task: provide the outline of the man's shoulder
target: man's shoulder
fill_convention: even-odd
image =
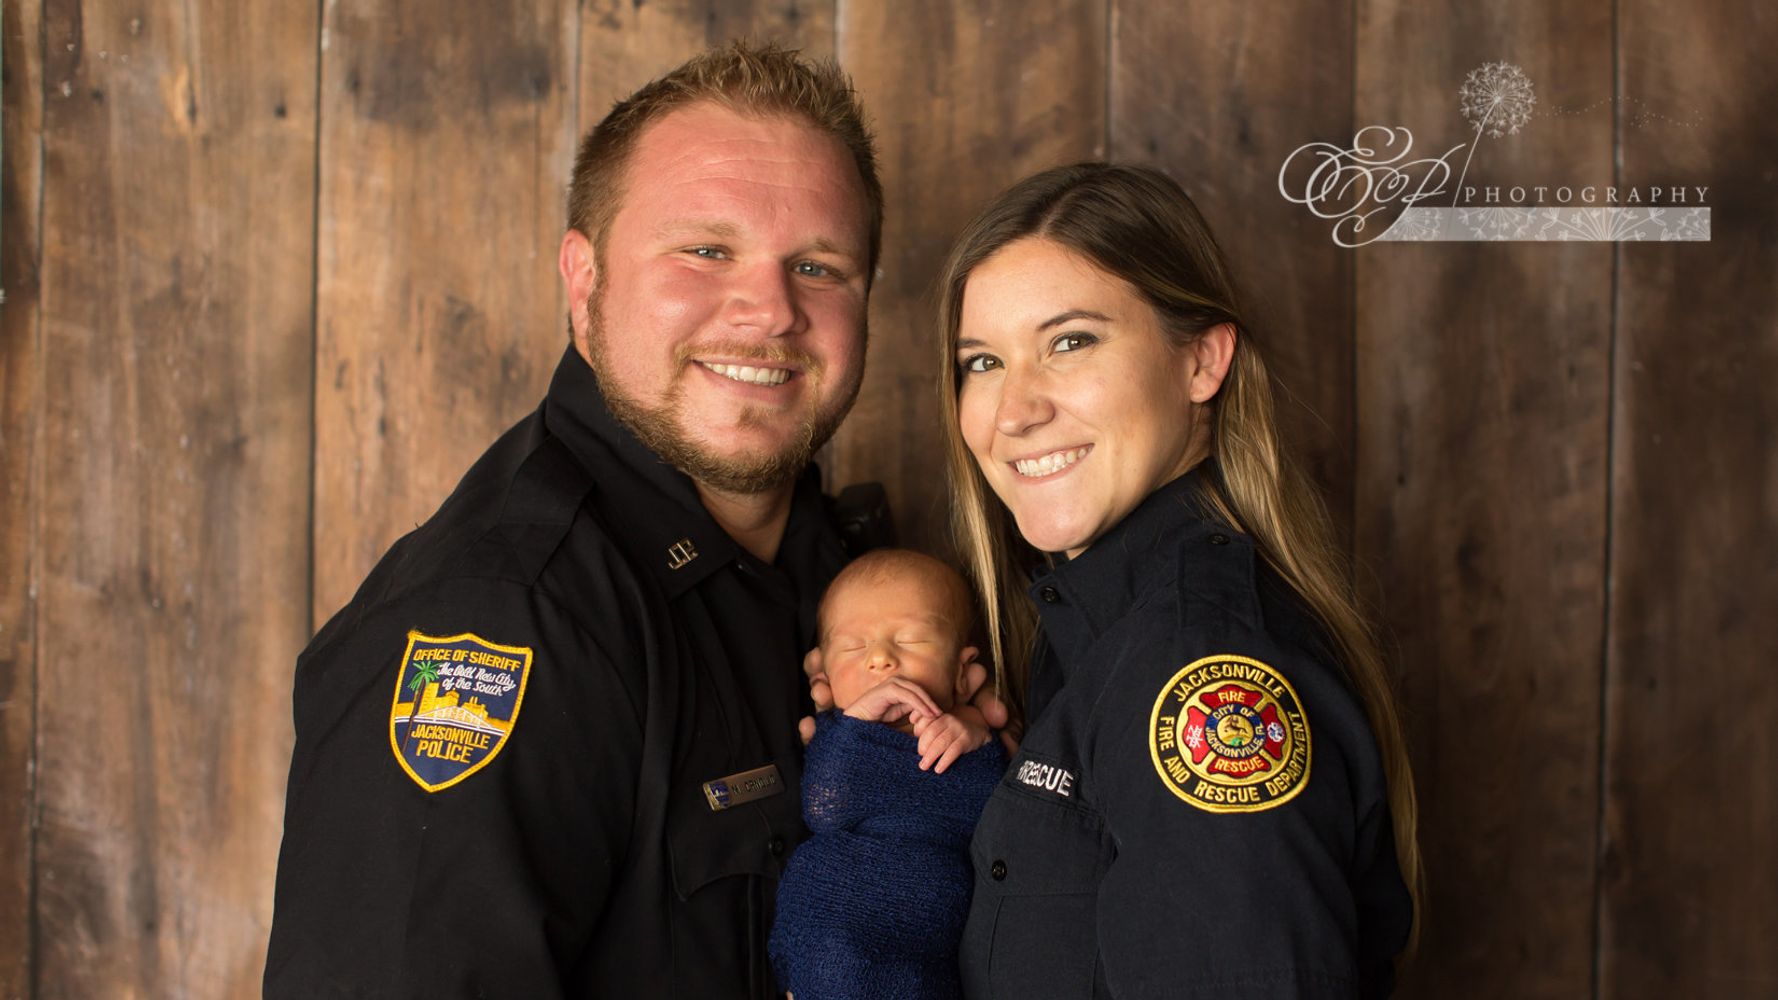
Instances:
[[[447,595],[450,602],[485,600],[491,607],[555,602],[577,618],[602,619],[617,610],[583,598],[590,594],[626,593],[635,590],[635,576],[588,498],[597,481],[560,439],[549,433],[536,413],[515,425],[482,454],[435,513],[389,549],[367,577],[352,600],[317,637],[311,648],[324,645],[329,632],[346,629],[384,609],[433,604]]]

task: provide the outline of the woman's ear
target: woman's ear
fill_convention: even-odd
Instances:
[[[1194,365],[1189,384],[1189,396],[1192,402],[1201,404],[1209,401],[1219,392],[1231,366],[1237,335],[1233,324],[1225,322],[1203,331],[1187,348],[1192,352]]]

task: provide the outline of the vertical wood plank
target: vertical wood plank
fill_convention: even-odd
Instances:
[[[1778,248],[1778,185],[1770,163],[1778,132],[1769,113],[1747,113],[1778,92],[1778,21],[1771,12],[1720,1],[1692,6],[1682,16],[1648,0],[1621,0],[1619,11],[1621,185],[1705,186],[1712,211],[1712,242],[1620,244],[1611,490],[1612,517],[1599,997],[1772,996],[1778,990],[1778,867],[1772,851],[1778,808],[1778,675],[1771,663],[1778,641],[1778,457],[1770,437],[1778,422],[1778,284],[1774,283],[1774,248]]]
[[[0,291],[5,297],[0,306],[0,997],[26,997],[32,991],[31,886],[33,798],[32,775],[36,749],[36,654],[34,581],[40,480],[38,476],[39,390],[42,376],[39,274],[41,190],[42,61],[41,4],[18,1],[0,4],[0,63],[4,68],[0,170]]]
[[[871,338],[866,375],[856,407],[832,444],[831,477],[837,485],[876,480],[886,486],[903,544],[935,550],[948,546],[948,515],[937,401],[938,367],[933,282],[958,231],[988,199],[1008,185],[1041,169],[1105,155],[1106,11],[1105,3],[1073,3],[1062,0],[976,0],[954,4],[906,4],[861,0],[843,4],[839,15],[838,52],[875,121],[887,208],[882,257],[870,307]]]
[[[580,40],[579,109],[577,138],[606,115],[613,103],[704,49],[723,45],[734,39],[774,43],[799,50],[812,59],[834,55],[835,0],[653,0],[644,4],[623,0],[598,0],[583,13]]]
[[[288,663],[305,635],[308,552],[316,18],[314,7],[193,0],[173,7],[104,0],[50,0],[44,5],[42,473],[37,880],[38,993],[42,997],[246,996],[256,992],[264,951],[288,753]]]
[[[1118,0],[1113,4],[1110,134],[1111,158],[1157,166],[1179,181],[1198,204],[1231,262],[1256,336],[1285,391],[1280,397],[1281,429],[1319,483],[1339,531],[1351,536],[1353,418],[1353,256],[1330,239],[1327,224],[1278,194],[1278,171],[1295,148],[1315,140],[1346,144],[1352,133],[1352,4],[1307,0],[1257,5],[1230,0],[1180,7],[1137,0]]]
[[[1449,997],[1576,997],[1591,993],[1602,645],[1611,247],[1604,243],[1373,244],[1357,252],[1357,431],[1356,552],[1379,586],[1384,621],[1394,638],[1422,805],[1420,838],[1429,872],[1420,958],[1404,982],[1404,994]],[[1359,7],[1355,125],[1408,126],[1417,139],[1410,157],[1434,156],[1477,136],[1459,113],[1458,90],[1471,70],[1501,59],[1519,66],[1532,81],[1544,112],[1610,97],[1612,80],[1610,0],[1552,6],[1520,0],[1500,5],[1374,0]],[[1517,135],[1481,139],[1466,184],[1605,184],[1612,182],[1610,116],[1539,114]]]
[[[510,7],[455,0],[398,1],[325,5],[322,52],[317,310],[314,623],[318,626],[348,600],[361,579],[394,540],[430,515],[480,452],[539,400],[567,335],[554,266],[572,141],[576,4],[570,0]]]

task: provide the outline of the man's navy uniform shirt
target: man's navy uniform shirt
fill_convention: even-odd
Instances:
[[[986,998],[1332,997],[1386,995],[1393,983],[1391,959],[1406,944],[1412,905],[1398,868],[1381,759],[1365,715],[1312,616],[1244,536],[1204,515],[1198,490],[1215,465],[1207,462],[1159,489],[1081,555],[1038,577],[1029,589],[1043,623],[1039,654],[1033,661],[1024,742],[984,812],[971,847],[977,882],[961,952],[966,996]]]
[[[772,566],[743,551],[705,512],[689,479],[660,460],[610,415],[587,363],[569,349],[539,410],[506,433],[472,468],[439,512],[396,545],[298,659],[294,699],[296,731],[265,986],[268,997],[769,997],[774,989],[765,950],[781,861],[801,839],[798,719],[811,710],[799,660],[813,643],[816,600],[845,559],[812,467],[798,484],[782,546]],[[777,793],[715,809],[704,782],[775,765]]]

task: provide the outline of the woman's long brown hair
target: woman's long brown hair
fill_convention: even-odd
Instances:
[[[994,497],[960,433],[958,405],[961,382],[956,356],[965,284],[975,268],[1014,241],[1038,237],[1056,242],[1124,281],[1155,309],[1175,346],[1187,345],[1208,328],[1228,323],[1237,333],[1230,371],[1210,406],[1212,446],[1221,476],[1204,478],[1204,500],[1231,528],[1243,532],[1327,629],[1368,717],[1385,768],[1399,864],[1415,903],[1416,931],[1423,871],[1417,840],[1417,803],[1405,738],[1378,640],[1352,587],[1349,566],[1315,487],[1282,445],[1276,421],[1272,379],[1240,313],[1225,257],[1190,197],[1170,178],[1149,168],[1091,163],[1046,170],[1011,187],[986,207],[961,235],[940,277],[941,381],[955,543],[978,591],[997,683],[1020,729],[1038,615],[1022,584],[1043,557],[1020,538],[1004,506]]]

